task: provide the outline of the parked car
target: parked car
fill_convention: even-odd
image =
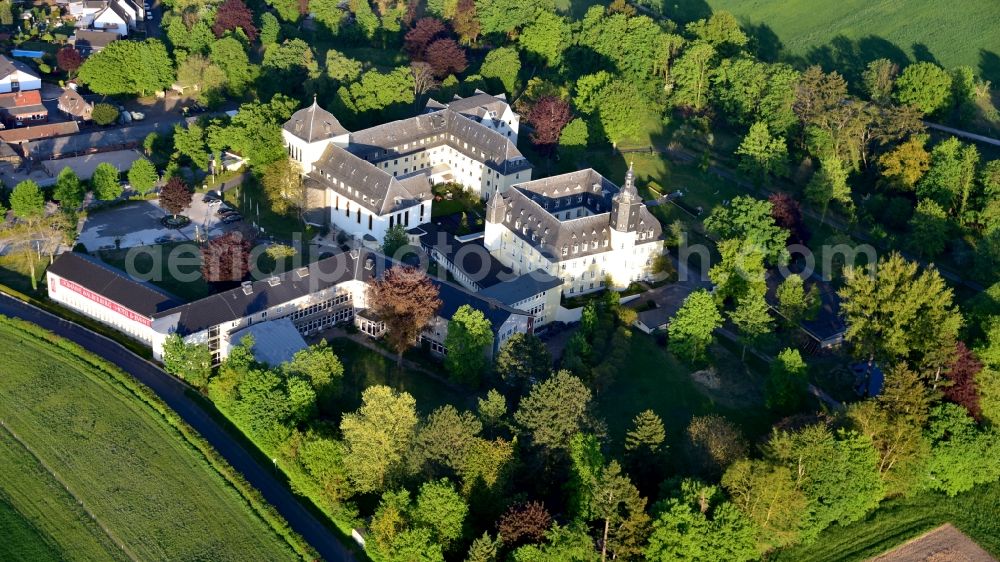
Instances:
[[[145,117],[144,113],[135,111],[131,112],[129,112],[133,121],[142,121]]]
[[[218,192],[214,190],[209,190],[211,191],[206,192],[203,197],[202,201],[207,203],[212,200],[221,200],[221,196]]]
[[[145,19],[148,21],[153,19],[153,16],[151,12],[150,12],[147,7],[147,11],[145,15]]]
[[[224,206],[217,210],[215,214],[220,217],[223,217],[229,214],[234,214],[234,213],[238,214],[238,211],[226,206]]]
[[[173,237],[168,235],[164,235],[166,236],[161,236],[155,239],[155,243],[158,244],[163,244],[168,243],[174,241]]]
[[[240,221],[242,221],[243,217],[237,213],[235,213],[228,215],[222,219],[222,223],[228,224]]]
[[[210,206],[217,206],[222,204],[222,201],[219,199],[211,199],[206,203]]]

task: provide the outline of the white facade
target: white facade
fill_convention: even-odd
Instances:
[[[122,38],[127,37],[131,23],[127,18],[124,18],[108,6],[103,10],[95,15],[92,24],[94,28],[116,33]]]
[[[320,158],[327,147],[331,143],[341,147],[346,147],[348,143],[349,134],[344,134],[328,139],[319,140],[311,143],[286,129],[282,129],[282,134],[284,142],[290,158],[300,165],[302,174],[307,174],[312,172],[314,163]]]
[[[399,224],[408,229],[430,221],[433,200],[428,199],[417,204],[382,215],[376,214],[350,198],[336,193],[331,190],[326,190],[327,206],[330,210],[330,221],[331,225],[355,238],[361,239],[368,235],[375,238],[380,244],[389,229]]]
[[[158,340],[162,352],[162,340],[157,337],[153,319],[130,309],[114,301],[87,289],[74,281],[62,277],[51,272],[47,272],[48,297],[64,306],[111,327],[133,338],[151,346]]]
[[[37,90],[41,88],[41,79],[37,76],[19,69],[14,71],[0,79],[0,93],[7,93],[19,91],[33,90]]]

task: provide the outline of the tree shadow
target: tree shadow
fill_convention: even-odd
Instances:
[[[926,44],[922,43],[914,43],[911,47],[914,60],[918,62],[929,62],[941,66],[940,62],[935,57]]]
[[[807,63],[820,65],[827,72],[835,70],[843,75],[852,90],[858,92],[862,87],[862,74],[869,63],[875,60],[885,58],[904,68],[911,61],[906,52],[890,41],[878,36],[870,35],[857,40],[853,40],[843,35],[838,35],[827,44],[812,48],[804,58]]]
[[[648,4],[652,10],[673,21],[679,25],[683,25],[701,19],[709,18],[713,13],[712,9],[705,0],[655,0]]]
[[[981,49],[979,53],[979,74],[982,79],[991,81],[996,86],[1000,86],[1000,56],[993,52]]]
[[[784,46],[780,39],[770,26],[764,23],[755,24],[751,23],[746,23],[743,27],[749,38],[749,49],[753,53],[762,61],[772,63],[778,62],[784,48]]]

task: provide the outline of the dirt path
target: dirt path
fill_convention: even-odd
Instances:
[[[921,536],[911,540],[882,555],[869,559],[869,562],[998,562],[995,558],[951,524],[945,524]]]

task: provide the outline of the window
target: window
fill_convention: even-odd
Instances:
[[[373,228],[373,215],[369,214],[368,219],[368,228],[370,232]]]

